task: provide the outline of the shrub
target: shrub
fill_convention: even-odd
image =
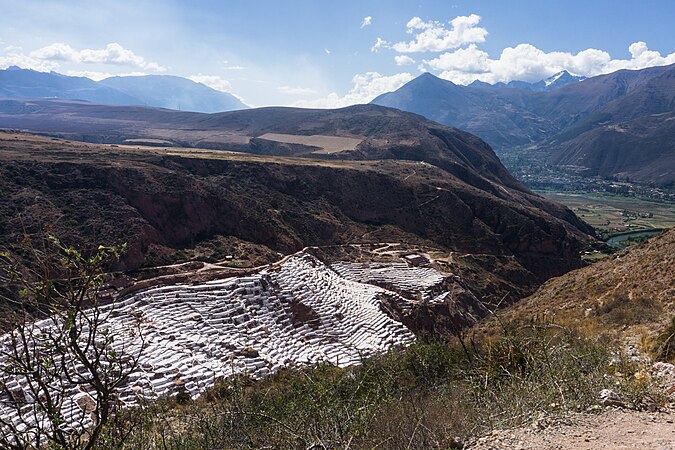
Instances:
[[[675,317],[673,317],[670,322],[658,335],[654,344],[654,352],[657,359],[668,362],[675,362]]]
[[[626,292],[616,294],[607,302],[595,311],[602,319],[608,323],[616,325],[635,325],[651,321],[657,318],[662,310],[662,308],[659,303],[649,298],[640,296],[631,300]]]
[[[598,394],[604,388],[618,389],[637,404],[640,396],[650,394],[646,386],[636,387],[632,376],[639,368],[624,362],[620,369],[624,375],[617,388],[617,377],[610,375],[615,368],[611,350],[606,346],[581,338],[574,333],[551,324],[509,324],[497,338],[464,346],[454,343],[421,340],[407,348],[364,359],[361,366],[341,369],[327,365],[288,368],[265,380],[253,381],[242,375],[223,381],[199,400],[180,405],[174,401],[153,406],[145,416],[143,425],[130,441],[139,443],[137,448],[187,449],[266,448],[449,448],[457,444],[456,436],[465,439],[495,428],[519,425],[537,416],[540,412],[584,409],[596,403]]]

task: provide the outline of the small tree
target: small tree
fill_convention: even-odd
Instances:
[[[95,447],[105,426],[119,407],[119,391],[139,365],[139,359],[145,346],[140,327],[140,316],[115,326],[108,320],[115,309],[114,301],[104,306],[98,293],[104,283],[103,270],[112,260],[118,258],[124,247],[101,247],[91,256],[84,256],[80,251],[65,245],[54,236],[41,240],[39,249],[26,237],[20,247],[31,260],[30,270],[8,252],[0,252],[0,282],[5,291],[15,293],[14,298],[7,298],[11,303],[12,328],[0,338],[0,447],[19,450],[49,446],[65,449],[90,449]]]

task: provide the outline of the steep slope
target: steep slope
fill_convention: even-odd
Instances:
[[[433,165],[477,190],[508,202],[542,210],[588,232],[570,211],[531,193],[504,168],[490,147],[473,135],[429,121],[420,116],[374,105],[361,105],[335,110],[312,110],[292,108],[264,108],[214,114],[187,113],[155,108],[103,106],[72,102],[42,100],[26,103],[8,101],[0,105],[0,126],[38,131],[61,137],[98,142],[133,143],[140,141],[158,141],[163,145],[197,146],[276,156],[290,155],[322,160],[376,160],[387,159],[416,161]],[[341,142],[346,139],[348,143],[343,149],[339,146],[330,150],[307,144],[307,139],[317,139],[317,146],[331,138]],[[287,140],[303,138],[304,144],[290,144],[278,141],[280,135]]]
[[[52,98],[84,100],[104,104],[119,104],[140,105],[144,103],[133,96],[103,85],[84,77],[71,77],[52,72],[48,73],[25,69],[13,66],[5,70],[0,70],[0,98]]]
[[[616,72],[587,79],[579,83],[567,86],[552,92],[541,95],[530,106],[532,112],[554,122],[562,135],[557,139],[568,139],[575,136],[574,132],[581,132],[608,122],[629,120],[645,115],[672,111],[675,107],[675,64],[638,70],[621,70]]]
[[[589,175],[601,174],[626,177],[640,181],[670,183],[670,177],[661,177],[662,170],[650,171],[649,167],[665,169],[674,172],[671,160],[663,158],[665,148],[651,149],[656,143],[673,141],[673,136],[671,127],[648,127],[656,132],[649,140],[647,152],[634,147],[634,134],[617,135],[610,139],[596,139],[599,133],[584,134],[592,130],[644,118],[636,127],[645,127],[646,117],[675,111],[675,65],[637,70],[624,70],[567,84],[552,90],[539,90],[529,85],[490,85],[483,83],[474,83],[469,86],[459,86],[426,73],[394,92],[385,94],[375,99],[374,103],[418,113],[444,124],[458,127],[480,136],[500,151],[505,151],[518,146],[530,145],[539,147],[542,159],[550,157],[554,164],[586,167]],[[621,153],[622,164],[604,156],[608,153]],[[558,80],[569,79],[563,75]]]
[[[675,277],[675,230],[670,230],[639,245],[631,247],[611,257],[547,282],[533,295],[502,311],[500,320],[505,321],[515,320],[528,321],[536,316],[557,324],[579,328],[590,336],[627,337],[634,345],[643,333],[651,337],[663,330],[675,316]],[[483,331],[500,325],[493,319],[489,319],[480,327]]]
[[[213,89],[205,85],[181,77],[164,75],[148,75],[142,76],[113,77],[102,80],[98,84],[116,89],[142,101],[144,105],[187,111],[193,111],[209,113],[245,109],[249,107],[231,94]]]
[[[175,76],[145,76],[113,77],[97,82],[85,77],[71,77],[54,72],[46,73],[13,66],[5,70],[0,70],[0,99],[35,99],[54,98],[68,100],[83,100],[99,104],[118,105],[142,105],[205,112],[218,112],[249,108],[231,94],[215,90],[203,84]]]
[[[159,141],[163,145],[215,148],[270,155],[289,155],[328,159],[402,159],[427,162],[438,166],[483,189],[498,190],[488,182],[495,182],[520,190],[525,188],[507,172],[490,148],[481,140],[467,133],[431,122],[419,116],[373,105],[359,105],[336,110],[316,110],[292,108],[263,108],[215,114],[190,113],[154,108],[93,105],[86,103],[47,100],[25,101],[16,100],[0,102],[0,127],[22,129],[72,139],[104,143],[130,143]],[[347,145],[327,150],[311,144],[312,138],[321,140],[327,137],[342,137],[348,141]],[[305,137],[304,144],[282,142]]]
[[[501,148],[527,144],[541,138],[543,134],[551,131],[549,125],[529,112],[526,106],[536,93],[531,90],[494,86],[483,83],[475,83],[469,86],[459,86],[449,81],[441,79],[429,73],[425,73],[393,92],[379,95],[371,103],[395,108],[416,113],[443,124],[456,127],[477,135],[493,146]]]
[[[551,161],[555,164],[589,175],[598,175],[604,177],[614,176],[620,179],[636,179],[671,187],[675,181],[675,145],[675,112],[643,116],[626,122],[616,122],[598,127],[581,134],[559,146]]]
[[[53,224],[71,243],[128,242],[130,249],[123,262],[125,268],[172,262],[199,248],[207,248],[221,259],[230,254],[239,258],[250,249],[291,253],[311,244],[320,246],[359,242],[406,242],[483,258],[481,263],[509,281],[516,291],[531,289],[542,280],[580,266],[579,248],[593,240],[587,233],[591,231],[567,209],[535,195],[486,180],[481,181],[503,193],[499,196],[473,185],[434,165],[402,160],[347,161],[261,156],[219,151],[167,149],[138,149],[73,143],[8,133],[1,143],[0,186],[0,235],[5,245],[19,241],[24,231],[33,232],[43,223]]]

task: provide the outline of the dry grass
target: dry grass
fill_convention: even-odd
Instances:
[[[670,230],[643,243],[599,261],[589,266],[548,281],[533,295],[498,313],[502,320],[544,320],[565,327],[573,327],[586,337],[603,339],[609,342],[623,342],[628,341],[638,344],[645,339],[654,340],[659,332],[667,327],[675,315],[675,230]],[[494,329],[498,318],[492,317],[474,331],[476,335],[490,334]]]
[[[243,376],[225,380],[196,402],[182,397],[164,401],[148,409],[129,411],[136,428],[124,447],[110,434],[106,448],[218,449],[227,448],[318,448],[443,449],[454,448],[460,442],[494,429],[524,424],[546,411],[550,413],[587,409],[597,403],[599,390],[609,387],[619,391],[633,408],[659,401],[648,384],[638,386],[633,375],[641,368],[623,360],[617,363],[610,348],[580,337],[576,333],[543,323],[532,326],[514,323],[503,326],[499,335],[482,342],[474,342],[465,350],[458,343],[418,342],[410,347],[367,359],[358,367],[339,369],[326,365],[285,370],[266,380],[254,382]]]

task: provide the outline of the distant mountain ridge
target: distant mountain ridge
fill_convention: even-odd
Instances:
[[[579,248],[592,242],[592,230],[569,210],[530,192],[506,170],[489,146],[475,136],[431,122],[421,116],[375,105],[357,105],[335,110],[270,107],[213,114],[206,114],[136,106],[112,106],[54,99],[48,100],[0,100],[0,127],[34,131],[51,137],[38,139],[41,150],[37,158],[53,176],[46,184],[60,192],[71,186],[88,193],[105,177],[111,190],[141,204],[154,228],[140,229],[146,240],[137,244],[137,257],[148,252],[150,243],[170,242],[175,249],[217,234],[236,237],[286,253],[309,246],[368,240],[387,242],[397,236],[407,243],[411,238],[432,242],[464,253],[497,254],[515,258],[529,280],[543,280],[579,266]],[[53,137],[112,144],[106,147],[82,146],[100,150],[83,158],[106,166],[91,173],[85,186],[78,177],[51,171],[55,161],[73,157],[66,149],[75,145],[57,141]],[[140,157],[127,165],[145,174],[135,179],[120,165],[113,179],[108,176],[110,166],[116,166],[117,156],[132,152]],[[17,154],[22,155],[33,145],[26,142],[16,147],[17,153],[0,152],[9,163],[6,174],[9,178]],[[158,171],[145,172],[147,164],[155,165],[159,154],[164,161]],[[115,233],[127,231],[128,227],[118,227],[119,220],[111,221]],[[104,212],[117,215],[123,206]],[[156,148],[137,145],[151,142]],[[321,145],[331,142],[330,152]],[[8,198],[4,203],[10,208],[13,200]],[[50,175],[36,177],[38,183]]]
[[[580,75],[571,74],[566,69],[551,76],[534,83],[518,80],[514,80],[507,83],[501,82],[493,84],[483,82],[476,80],[468,86],[481,86],[504,87],[529,90],[538,92],[543,91],[551,91],[567,85],[579,82],[588,78]]]
[[[426,72],[395,91],[378,96],[372,103],[417,113],[443,124],[466,130],[481,137],[499,151],[528,146],[544,150],[553,164],[572,166],[589,175],[616,176],[647,182],[670,184],[675,182],[675,166],[670,166],[672,158],[662,159],[664,155],[672,154],[675,135],[671,126],[654,126],[656,122],[666,120],[657,115],[675,112],[675,64],[638,70],[623,70],[578,81],[570,74],[565,72],[533,85],[516,83],[490,85],[486,83],[473,83],[468,86],[460,86]],[[650,135],[650,139],[636,140],[637,125],[628,128],[619,124],[636,121]],[[613,135],[612,139],[599,138],[602,129],[615,130],[614,125],[633,131]],[[647,167],[659,167],[656,173]]]
[[[136,77],[110,77],[99,82],[100,84],[117,90],[134,97],[142,100],[145,105],[180,110],[210,113],[245,109],[249,107],[231,94],[215,90],[201,83],[197,83],[185,78],[167,75],[148,75]]]
[[[208,113],[247,109],[247,105],[231,94],[213,89],[203,84],[184,78],[174,76],[160,75],[113,77],[97,82],[85,77],[72,77],[53,72],[45,73],[13,66],[0,71],[0,98],[13,99],[29,99],[52,98],[68,100],[82,100],[100,104],[119,105],[142,105]]]

